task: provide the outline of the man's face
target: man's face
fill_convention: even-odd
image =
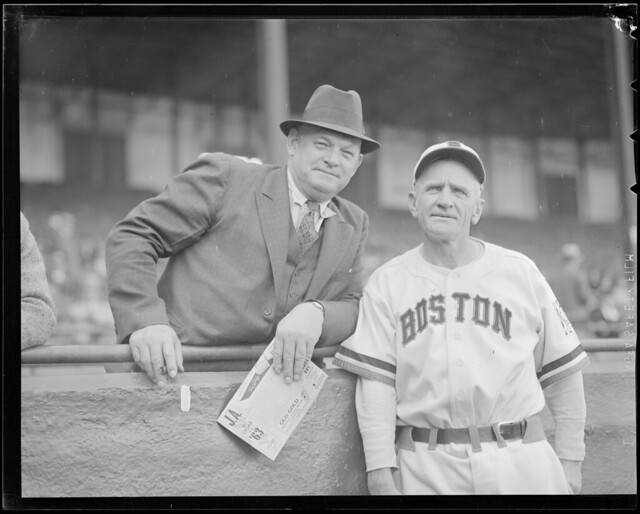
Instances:
[[[327,201],[333,197],[347,185],[361,163],[363,157],[360,151],[361,143],[359,139],[318,127],[303,124],[291,130],[287,140],[287,148],[289,156],[289,167],[297,187],[311,200],[317,202]]]
[[[440,160],[431,164],[422,172],[409,196],[410,211],[413,217],[417,219],[428,239],[437,242],[451,242],[460,241],[468,237],[471,224],[477,223],[480,218],[484,201],[481,197],[481,187],[478,181],[471,171],[462,163],[450,160]]]

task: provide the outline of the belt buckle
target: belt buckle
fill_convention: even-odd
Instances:
[[[499,433],[504,436],[502,430],[503,425],[518,424],[520,425],[521,433],[521,437],[523,437],[524,436],[523,431],[523,420],[513,420],[509,421],[499,422],[497,425]]]

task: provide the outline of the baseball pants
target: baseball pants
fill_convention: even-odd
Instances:
[[[482,452],[473,452],[470,444],[439,444],[435,450],[428,450],[428,444],[415,442],[415,451],[399,448],[397,455],[398,469],[393,473],[396,484],[403,494],[415,495],[499,495],[572,494],[560,461],[550,444],[546,440],[523,444],[519,441],[509,441],[507,448],[499,448],[496,443],[482,443]]]

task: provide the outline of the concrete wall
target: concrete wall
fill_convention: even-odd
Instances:
[[[353,404],[355,381],[352,375],[337,369],[327,369],[329,379],[316,402],[275,461],[271,461],[236,438],[216,423],[217,416],[244,377],[246,372],[185,373],[164,389],[151,388],[141,375],[133,373],[65,376],[22,376],[22,497],[244,496],[367,495],[362,449]],[[630,372],[584,373],[588,415],[586,430],[587,457],[583,466],[583,494],[636,494],[635,375]],[[183,383],[190,385],[192,393],[191,409],[186,413],[180,410],[180,387]],[[547,413],[544,427],[552,440],[552,424]]]
[[[353,378],[340,370],[329,370],[330,377],[315,404],[274,462],[253,449],[220,426],[216,420],[223,407],[245,377],[245,372],[188,373],[179,376],[174,383],[162,389],[149,387],[149,383],[139,374],[23,377],[22,410],[22,492],[24,497],[151,496],[349,495],[366,493],[363,458],[352,401],[355,385]],[[191,408],[187,413],[180,410],[180,387],[183,383],[191,386]]]
[[[592,374],[586,373],[585,378],[585,393],[587,401],[587,419],[585,429],[585,438],[587,453],[583,466],[583,494],[637,494],[637,444],[636,421],[635,378],[633,374],[604,373]]]

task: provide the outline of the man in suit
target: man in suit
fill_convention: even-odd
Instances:
[[[106,240],[106,258],[110,303],[114,317],[118,342],[129,342],[134,360],[158,386],[183,369],[181,345],[217,345],[274,343],[274,371],[282,373],[287,384],[300,378],[304,361],[311,357],[315,344],[328,345],[342,342],[355,328],[363,281],[362,257],[368,230],[368,217],[360,207],[336,195],[349,183],[367,153],[377,150],[380,144],[364,135],[361,99],[357,93],[322,85],[314,92],[301,118],[284,121],[279,127],[287,137],[288,160],[286,166],[252,164],[223,153],[204,154],[169,182],[162,193],[138,205],[112,229]],[[155,278],[158,258],[170,259],[159,281]]]

